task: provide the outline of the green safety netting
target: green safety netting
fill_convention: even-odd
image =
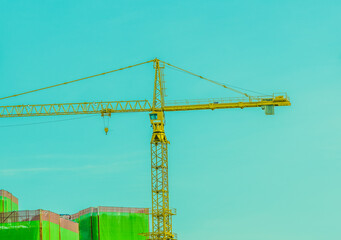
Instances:
[[[0,190],[0,213],[5,212],[18,211],[18,199],[15,197],[10,193],[4,190]]]
[[[34,240],[39,240],[39,235],[37,229],[39,229],[39,221],[28,221],[26,222],[6,223],[0,223],[0,239],[4,239],[13,240],[17,239]]]
[[[148,209],[142,208],[125,208],[103,207],[99,207],[97,208],[89,208],[71,216],[74,221],[79,223],[80,240],[145,240],[145,237],[140,235],[142,233],[149,233],[149,216]]]
[[[20,211],[14,212],[0,213],[0,239],[9,240],[79,240],[78,224],[74,222],[60,218],[59,215],[48,211],[40,210],[34,211]]]

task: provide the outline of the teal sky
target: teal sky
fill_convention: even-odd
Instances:
[[[266,116],[261,109],[244,109],[166,113],[166,131],[171,144],[169,148],[171,206],[179,212],[174,219],[174,231],[179,234],[179,239],[282,240],[341,240],[340,215],[341,189],[340,107],[341,73],[341,1],[264,1],[229,1],[182,1],[68,1],[64,0],[38,1],[2,0],[0,10],[0,97],[34,89],[107,71],[158,57],[163,60],[218,81],[265,93],[287,92],[294,104],[290,107],[275,108],[276,116]],[[91,206],[150,207],[150,140],[152,132],[147,113],[112,115],[110,122],[110,134],[105,136],[101,116],[87,117],[70,121],[75,116],[0,119],[0,187],[19,197],[21,209],[45,209],[61,213],[72,213]],[[153,86],[153,68],[149,65],[71,85],[2,101],[0,105],[118,100],[151,99]],[[239,96],[217,86],[167,68],[166,75],[168,100]]]

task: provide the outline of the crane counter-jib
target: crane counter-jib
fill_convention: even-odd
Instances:
[[[165,106],[164,111],[179,111],[198,110],[207,110],[212,109],[210,110],[218,109],[245,108],[259,107],[272,106],[289,106],[292,104],[288,101],[283,102],[267,101],[258,101],[256,102],[246,102],[226,103],[221,103],[215,102],[217,103],[199,104],[187,105],[183,105]]]

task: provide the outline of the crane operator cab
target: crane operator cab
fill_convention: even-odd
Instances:
[[[164,113],[162,112],[153,112],[149,114],[150,116],[150,120],[152,124],[158,123],[162,123],[164,119]]]
[[[149,114],[152,128],[153,128],[153,133],[151,142],[155,144],[162,143],[166,144],[169,143],[166,137],[164,130],[164,112],[162,111],[155,111]]]

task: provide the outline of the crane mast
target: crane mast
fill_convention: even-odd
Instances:
[[[172,232],[172,216],[174,213],[170,210],[169,203],[169,193],[168,170],[168,146],[169,142],[167,139],[164,128],[165,123],[164,120],[164,81],[163,76],[164,64],[161,65],[159,59],[154,62],[155,73],[154,92],[152,110],[150,114],[150,120],[153,128],[153,132],[151,140],[151,174],[152,196],[152,231],[149,235],[149,239],[161,240],[169,240],[174,239],[174,235]]]
[[[144,64],[153,62],[155,71],[154,84],[153,101],[144,100],[122,101],[92,102],[47,104],[0,106],[0,118],[43,116],[72,115],[83,114],[101,114],[102,116],[114,113],[143,112],[149,112],[150,121],[153,129],[151,141],[151,173],[152,207],[151,213],[152,219],[152,231],[148,233],[140,233],[145,236],[150,240],[175,240],[177,235],[173,233],[172,224],[172,216],[177,213],[170,208],[169,195],[168,168],[168,142],[165,132],[165,117],[164,112],[171,111],[215,110],[213,109],[251,108],[259,107],[265,110],[266,115],[274,115],[274,107],[281,106],[290,106],[291,102],[285,93],[262,96],[252,96],[225,85],[206,78],[157,59],[154,59],[149,61],[114,70],[107,72],[39,89],[0,98],[1,100],[60,86],[111,73],[127,69]],[[193,100],[175,101],[164,103],[165,91],[163,73],[165,66],[174,68],[221,86],[227,89],[243,95],[243,97],[233,98],[225,98],[202,100]]]

